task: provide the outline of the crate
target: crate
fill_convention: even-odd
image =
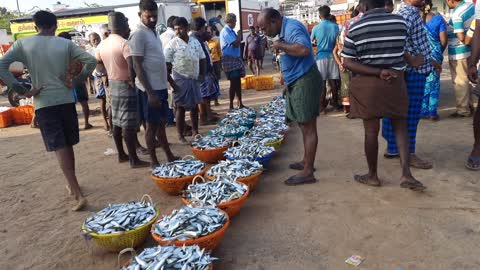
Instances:
[[[255,90],[259,91],[260,90],[273,90],[275,87],[274,79],[273,76],[267,75],[261,75],[263,76],[259,76],[255,77],[254,82],[254,86]]]
[[[248,75],[241,79],[241,85],[242,90],[254,89],[254,80],[255,76],[251,75]]]
[[[12,113],[13,123],[19,125],[30,124],[32,120],[34,112],[34,108],[33,105],[24,105],[26,106],[22,106],[16,107],[11,109]]]
[[[10,109],[0,113],[0,128],[4,128],[9,126],[13,124],[12,110]]]

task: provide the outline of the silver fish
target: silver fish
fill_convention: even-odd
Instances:
[[[243,117],[256,118],[256,113],[255,109],[251,108],[244,107],[244,108],[237,109],[229,111],[226,115],[226,117],[232,117],[230,116],[236,117],[238,116]]]
[[[192,142],[192,147],[199,149],[205,150],[206,149],[212,149],[224,147],[229,145],[232,143],[232,139],[226,137],[214,135],[208,135],[198,138],[197,138],[193,141]]]
[[[274,147],[264,145],[263,143],[257,142],[250,142],[252,143],[247,143],[239,145],[240,146],[231,147],[225,151],[225,157],[228,159],[246,159],[251,161],[255,161],[257,159],[271,154],[275,151]]]
[[[257,173],[263,169],[262,165],[256,161],[254,161],[235,159],[237,160],[231,160],[221,161],[216,165],[212,167],[207,171],[207,175],[213,176],[218,179],[222,179],[235,181],[239,178],[247,177]]]
[[[248,129],[247,127],[236,124],[225,124],[227,125],[220,126],[216,128],[209,131],[209,135],[214,135],[228,137],[237,137],[239,133],[241,137]]]
[[[243,126],[250,127],[255,123],[255,118],[252,118],[241,115],[235,116],[237,115],[228,115],[220,121],[220,125],[225,125],[230,124],[239,125]]]
[[[232,182],[223,180],[217,181],[208,181],[204,183],[191,184],[184,192],[184,197],[189,201],[195,204],[206,205],[211,205],[215,206],[219,204],[235,200],[241,197],[247,192],[248,186],[246,186],[237,182],[233,181]]]
[[[284,136],[279,133],[277,132],[279,131],[272,130],[267,127],[261,126],[257,126],[250,130],[245,136],[241,137],[238,141],[243,144],[249,144],[253,142],[258,142],[263,144],[268,143],[269,143],[283,139]]]
[[[195,175],[199,173],[204,169],[206,165],[202,162],[198,160],[178,160],[161,165],[152,171],[153,176],[162,177],[177,178],[187,176],[191,176]]]

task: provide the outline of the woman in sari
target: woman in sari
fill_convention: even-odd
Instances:
[[[447,26],[443,17],[439,14],[432,12],[432,6],[433,8],[432,0],[426,0],[422,9],[421,8],[422,17],[425,23],[425,27],[430,45],[434,69],[427,77],[424,97],[423,101],[421,114],[423,118],[435,121],[440,120],[437,111],[440,89],[440,74],[442,70],[443,53],[447,45]]]

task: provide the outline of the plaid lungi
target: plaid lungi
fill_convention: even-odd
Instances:
[[[230,73],[234,71],[239,71],[240,75],[239,77],[245,77],[246,73],[243,63],[242,59],[239,57],[223,56],[222,59],[222,66],[224,71],[227,75],[227,79],[228,78]]]
[[[409,139],[410,153],[415,153],[416,147],[416,136],[418,124],[421,117],[422,102],[424,96],[426,79],[427,75],[417,73],[413,71],[406,71],[406,77],[407,89],[409,101],[407,120]],[[394,130],[390,118],[383,118],[382,129],[382,135],[387,142],[387,152],[390,154],[398,154],[398,148],[396,142]]]
[[[112,121],[113,126],[116,126],[122,128],[129,128],[136,129],[139,121],[138,117],[137,104],[137,98],[136,91],[130,87],[128,83],[124,81],[120,81],[110,80],[109,85],[111,99]]]

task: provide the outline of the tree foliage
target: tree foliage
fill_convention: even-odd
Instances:
[[[7,29],[7,33],[10,34],[11,34],[10,25],[10,20],[18,17],[19,16],[12,12],[10,12],[4,7],[0,7],[0,29]]]

